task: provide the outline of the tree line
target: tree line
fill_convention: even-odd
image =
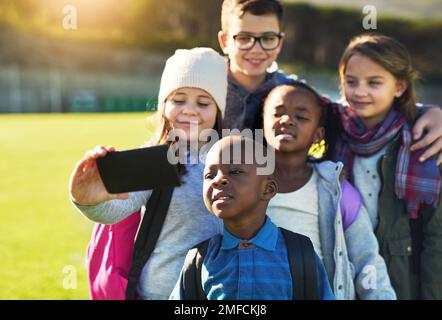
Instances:
[[[78,0],[71,0],[71,4],[78,7],[79,33],[87,39],[93,30],[94,35],[89,41],[100,41],[100,35],[107,40],[122,46],[131,46],[154,50],[171,52],[176,48],[188,48],[196,46],[210,46],[218,49],[217,33],[220,28],[220,14],[222,0],[131,0],[124,1],[104,0],[94,4]],[[336,69],[340,55],[351,37],[365,31],[362,23],[364,16],[361,10],[321,7],[298,3],[284,3],[285,14],[283,28],[287,35],[285,45],[280,57],[285,62],[294,62],[328,68]],[[371,30],[395,37],[405,44],[411,52],[416,67],[425,77],[442,81],[442,20],[431,21],[411,20],[381,16],[377,22],[377,30]],[[51,27],[59,28],[63,3],[50,1],[16,0],[0,2],[0,26],[12,26],[43,33]],[[74,33],[65,32],[60,35],[67,38]]]

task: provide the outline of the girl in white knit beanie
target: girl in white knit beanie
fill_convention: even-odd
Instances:
[[[179,49],[167,61],[162,76],[158,99],[158,111],[156,115],[159,125],[153,138],[149,143],[156,144],[166,143],[170,129],[183,129],[189,140],[197,140],[198,136],[191,136],[189,124],[198,124],[198,133],[205,129],[213,128],[221,133],[222,115],[226,106],[227,84],[227,61],[211,48],[195,48],[190,50]],[[191,100],[195,103],[196,109],[192,110],[186,107]],[[212,116],[215,111],[215,117]]]
[[[88,152],[77,164],[71,176],[70,185],[70,194],[72,202],[87,218],[98,223],[95,228],[92,241],[88,251],[88,263],[94,261],[94,268],[88,267],[91,299],[120,299],[129,298],[150,299],[168,299],[177,280],[186,254],[190,248],[204,240],[222,232],[222,221],[208,212],[203,202],[202,189],[204,163],[188,164],[181,164],[181,186],[174,189],[161,231],[152,253],[137,277],[135,295],[126,293],[127,279],[132,278],[132,285],[127,286],[133,288],[133,274],[128,278],[128,274],[131,269],[132,255],[122,256],[121,251],[111,249],[119,246],[114,242],[124,238],[128,246],[133,246],[136,231],[140,223],[139,212],[152,195],[152,190],[119,194],[111,194],[106,191],[95,163],[96,159],[104,156],[109,152],[116,151],[111,147],[98,146]],[[198,138],[191,129],[196,127],[198,133],[205,129],[216,129],[220,135],[221,123],[221,114],[225,107],[227,90],[227,61],[214,50],[207,48],[195,48],[190,50],[178,50],[167,60],[162,76],[158,102],[157,116],[159,121],[156,133],[150,141],[150,145],[168,143],[168,136],[172,130],[180,129],[184,134],[183,140],[190,143]],[[101,237],[108,234],[105,252],[94,252]],[[115,232],[124,229],[126,233],[119,236]],[[100,264],[97,269],[97,258]]]

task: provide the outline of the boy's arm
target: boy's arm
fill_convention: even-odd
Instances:
[[[423,239],[420,265],[421,298],[424,299],[442,299],[442,198],[440,194],[437,208],[432,210],[428,208],[428,210],[423,210]]]
[[[316,254],[317,276],[318,295],[320,300],[335,300],[335,297],[331,288],[327,275],[325,268],[321,260],[317,254]]]
[[[396,300],[396,295],[394,289],[392,288],[384,259],[380,256],[378,242],[373,232],[373,228],[366,210],[363,205],[359,211],[358,215],[351,225],[344,232],[349,258],[355,269],[355,275],[354,284],[358,298],[364,300]]]

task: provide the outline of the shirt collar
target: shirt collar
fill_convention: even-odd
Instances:
[[[278,237],[278,227],[273,223],[269,217],[266,217],[266,221],[259,231],[255,237],[249,240],[249,242],[260,248],[270,251],[275,251]],[[228,250],[236,248],[243,240],[236,237],[229,232],[224,228],[222,241],[221,248],[223,250]]]

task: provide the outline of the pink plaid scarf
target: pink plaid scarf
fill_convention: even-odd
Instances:
[[[413,219],[417,218],[420,207],[425,204],[433,207],[437,206],[441,182],[440,174],[434,157],[422,163],[417,160],[424,150],[410,152],[410,146],[412,142],[410,127],[403,114],[399,112],[395,106],[393,106],[382,123],[369,130],[365,128],[362,122],[348,106],[341,109],[341,120],[343,131],[341,138],[338,142],[334,151],[335,159],[343,162],[349,175],[349,179],[353,182],[353,164],[354,156],[370,157],[379,151],[385,146],[399,136],[401,140],[401,146],[399,150],[395,175],[395,193],[399,199],[404,199],[409,217]]]

